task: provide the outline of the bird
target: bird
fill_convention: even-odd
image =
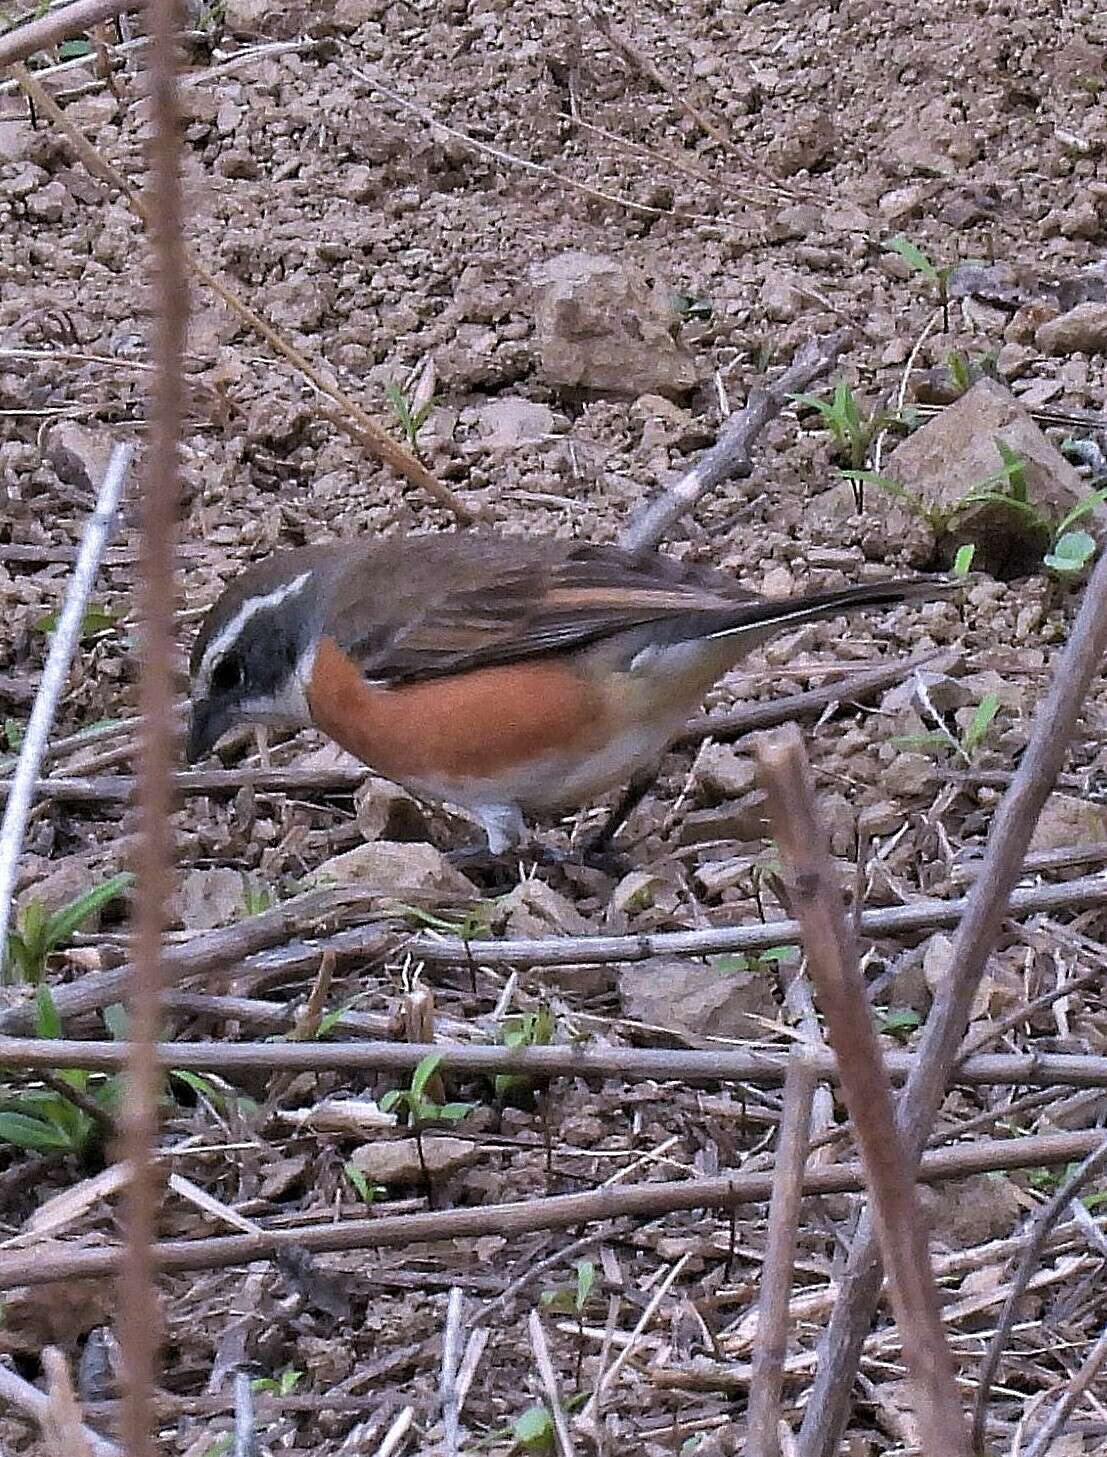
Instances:
[[[460,806],[482,826],[491,858],[515,851],[527,841],[526,817],[579,807],[657,763],[714,683],[756,646],[796,624],[935,595],[944,587],[934,578],[876,580],[784,599],[767,598],[742,587],[727,572],[660,554],[549,536],[516,536],[484,530],[414,534],[306,546],[274,553],[239,573],[215,602],[200,627],[190,657],[191,704],[186,753],[192,764],[208,754],[227,730],[243,724],[317,728],[376,772],[426,800]]]

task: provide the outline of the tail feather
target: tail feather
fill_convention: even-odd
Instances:
[[[802,623],[834,616],[866,607],[892,606],[904,601],[920,598],[933,598],[944,594],[957,584],[946,578],[916,578],[879,581],[779,600],[760,598],[752,602],[739,604],[721,614],[720,626],[704,635],[710,638],[719,638],[747,632],[769,633]]]

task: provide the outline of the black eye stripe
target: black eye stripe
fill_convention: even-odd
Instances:
[[[213,689],[220,692],[232,690],[242,682],[242,672],[241,665],[237,658],[227,655],[220,659],[213,669],[210,682]]]

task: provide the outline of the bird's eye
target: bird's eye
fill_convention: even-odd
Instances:
[[[242,672],[240,662],[234,656],[226,656],[221,659],[212,672],[211,683],[212,689],[221,694],[233,691],[242,683]]]

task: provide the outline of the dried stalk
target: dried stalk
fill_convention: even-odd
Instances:
[[[114,448],[97,495],[96,507],[86,527],[74,573],[70,581],[56,630],[52,634],[46,664],[22,745],[0,831],[0,984],[4,979],[5,953],[20,852],[49,734],[79,637],[81,621],[106,547],[117,521],[119,507],[134,446],[122,443]]]
[[[129,1052],[126,1087],[120,1110],[121,1154],[131,1170],[124,1198],[125,1249],[120,1271],[118,1333],[123,1368],[121,1428],[128,1457],[154,1457],[154,1402],[161,1324],[152,1248],[160,1203],[158,1172],[154,1157],[163,1077],[155,1045],[160,1030],[163,971],[162,939],[173,882],[174,839],[172,775],[176,736],[174,704],[175,649],[174,630],[176,516],[182,488],[179,446],[184,408],[183,361],[189,310],[180,155],[181,118],[176,79],[176,0],[151,0],[148,69],[151,114],[149,231],[152,245],[156,316],[150,440],[142,498],[140,712],[142,718],[138,797],[140,817],[133,973],[128,985]]]
[[[580,1045],[510,1047],[441,1042],[415,1043],[388,1041],[313,1042],[164,1042],[155,1049],[163,1066],[232,1076],[237,1073],[360,1071],[408,1073],[429,1053],[441,1054],[443,1068],[465,1075],[521,1075],[538,1082],[557,1077],[677,1080],[694,1085],[735,1082],[777,1087],[785,1081],[788,1053],[719,1047],[708,1051]],[[1085,1054],[977,1054],[958,1066],[954,1080],[958,1085],[1107,1088],[1107,1058]],[[12,1069],[82,1068],[112,1072],[126,1066],[126,1042],[60,1039],[0,1038],[0,1066]],[[918,1054],[892,1049],[883,1056],[885,1065],[894,1082],[907,1081],[915,1066]],[[818,1047],[807,1054],[817,1076],[837,1081],[839,1074],[833,1051]],[[225,1014],[234,1016],[233,998]]]
[[[1023,1251],[1006,1300],[980,1369],[973,1411],[973,1439],[978,1452],[984,1452],[986,1416],[992,1387],[1003,1351],[1012,1330],[1018,1309],[1050,1236],[1071,1202],[1088,1181],[1107,1165],[1107,1138],[1103,1143],[1069,1174],[1052,1196],[1034,1215]]]
[[[143,10],[150,0],[76,0],[70,4],[52,10],[0,36],[0,70],[26,59],[38,52],[89,30],[92,26],[126,12]]]
[[[22,1378],[6,1365],[0,1365],[0,1400],[31,1417],[40,1426],[49,1419],[51,1400],[50,1396]],[[114,1443],[100,1436],[86,1426],[82,1432],[95,1457],[122,1457],[121,1449]]]
[[[728,1210],[749,1203],[765,1203],[771,1196],[776,1175],[768,1171],[707,1179],[608,1186],[592,1192],[405,1215],[382,1215],[335,1224],[295,1225],[248,1234],[159,1242],[153,1252],[159,1269],[165,1273],[233,1266],[268,1257],[285,1247],[299,1245],[314,1253],[404,1246],[424,1241],[480,1238],[492,1233],[505,1237],[627,1217],[646,1220],[687,1209]],[[1102,1135],[1098,1130],[1079,1131],[968,1143],[925,1154],[917,1174],[921,1182],[939,1182],[1010,1168],[1056,1166],[1084,1156],[1099,1145]],[[43,1242],[32,1251],[0,1250],[0,1289],[104,1276],[119,1268],[119,1248],[74,1248]],[[844,1163],[806,1171],[803,1196],[858,1192],[866,1186],[861,1164]]]
[[[761,1289],[748,1416],[748,1448],[750,1457],[780,1457],[780,1404],[786,1356],[789,1310],[813,1098],[818,1077],[807,1049],[798,1047],[790,1056],[783,1094],[783,1112],[775,1165],[776,1178],[770,1205],[767,1243],[761,1278]]]
[[[1068,1418],[1094,1382],[1107,1361],[1107,1329],[1104,1329],[1078,1371],[1065,1388],[1057,1404],[1033,1442],[1026,1448],[1025,1457],[1044,1457],[1049,1448],[1061,1433]],[[1097,1401],[1096,1408],[1102,1410]]]
[[[1107,651],[1107,556],[1098,561],[1047,694],[1037,712],[1024,756],[996,815],[980,874],[965,904],[952,960],[953,969],[925,1025],[918,1058],[897,1110],[897,1122],[914,1156],[925,1144],[957,1058],[978,985],[1006,917],[1026,893],[1013,893],[1036,822],[1060,772],[1081,707]],[[865,1217],[857,1231],[840,1297],[819,1347],[820,1360],[799,1440],[803,1457],[835,1457],[848,1418],[853,1378],[880,1291],[879,1250],[871,1218]],[[1107,886],[1107,876],[1086,878]]]
[[[692,509],[705,494],[727,479],[748,475],[752,467],[751,451],[754,441],[787,404],[789,394],[801,391],[831,367],[850,341],[850,331],[841,330],[820,340],[810,341],[773,385],[751,390],[744,408],[729,418],[716,444],[706,451],[697,464],[640,513],[621,534],[620,545],[629,550],[645,550],[656,546],[678,519]]]
[[[956,1384],[953,1362],[942,1326],[937,1290],[929,1260],[926,1226],[914,1182],[914,1158],[896,1128],[891,1083],[886,1072],[825,832],[816,812],[810,768],[798,730],[793,727],[755,746],[766,789],[776,840],[790,867],[792,901],[798,908],[809,970],[839,1065],[843,1093],[862,1153],[905,1358],[915,1386],[920,1428],[935,1452],[947,1457],[971,1457],[972,1448]]]

